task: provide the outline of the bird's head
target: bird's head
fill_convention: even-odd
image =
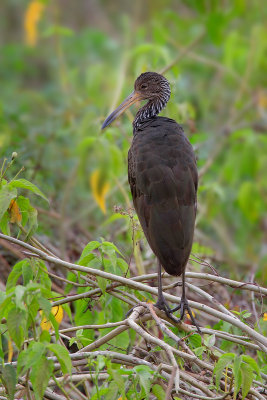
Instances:
[[[106,127],[117,118],[132,105],[137,102],[144,100],[148,100],[158,105],[158,107],[154,107],[155,113],[154,111],[155,116],[166,104],[169,99],[171,91],[169,83],[167,79],[163,76],[157,73],[153,72],[145,72],[140,75],[136,80],[134,86],[134,91],[107,117],[102,126],[102,130]]]

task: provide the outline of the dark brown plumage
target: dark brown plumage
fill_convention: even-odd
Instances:
[[[186,309],[190,312],[191,318],[196,325],[185,296],[184,273],[191,250],[193,240],[195,220],[198,177],[195,156],[191,145],[185,135],[181,126],[171,119],[156,116],[164,108],[170,96],[170,87],[168,81],[161,75],[150,71],[139,76],[135,83],[135,90],[105,121],[102,128],[106,127],[110,123],[127,108],[137,100],[149,100],[138,112],[133,123],[134,135],[131,147],[128,154],[128,177],[135,209],[145,235],[151,248],[157,257],[159,262],[170,275],[182,276],[183,284],[183,292],[180,305],[174,310],[181,308],[180,320],[183,316]],[[162,293],[161,272],[159,264],[159,296],[157,306],[166,311],[168,315],[172,312],[166,302]]]

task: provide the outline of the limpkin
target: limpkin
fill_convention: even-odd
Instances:
[[[196,211],[198,176],[194,151],[181,126],[172,119],[157,116],[166,105],[170,97],[171,92],[168,80],[163,76],[154,72],[144,72],[136,79],[133,92],[108,117],[103,123],[102,130],[106,127],[136,101],[149,100],[137,113],[133,123],[133,140],[128,155],[128,180],[130,185],[134,206],[146,238],[152,250],[158,259],[158,299],[155,306],[165,311],[168,316],[172,317],[172,313],[180,308],[180,321],[187,309],[193,323],[198,328],[191,311],[185,293],[185,270],[191,250],[193,239]],[[170,309],[163,295],[162,288],[161,265],[171,275],[178,276],[182,275],[182,294],[180,304],[175,309]]]

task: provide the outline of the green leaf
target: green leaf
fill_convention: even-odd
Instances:
[[[198,357],[202,355],[205,350],[205,347],[201,346],[199,347],[193,349],[193,350],[196,356],[198,356]]]
[[[83,250],[79,260],[78,263],[79,265],[83,265],[95,257],[94,253],[93,255],[92,252],[92,251],[100,247],[101,243],[100,243],[97,241],[92,241],[88,243]]]
[[[12,188],[19,188],[26,189],[31,191],[37,195],[41,197],[48,202],[50,202],[49,201],[46,196],[42,193],[40,189],[32,183],[24,179],[19,179],[11,181],[8,185]]]
[[[29,265],[29,261],[26,259],[15,264],[15,265],[9,275],[7,280],[6,289],[7,293],[11,288],[15,287],[17,282],[19,278],[22,274],[22,270],[24,265]]]
[[[258,376],[259,379],[261,379],[260,376],[260,369],[256,361],[251,357],[247,355],[242,355],[241,357],[243,361],[250,365],[254,371],[255,371]]]
[[[26,328],[27,314],[25,311],[17,309],[18,308],[12,308],[8,314],[7,321],[7,326],[11,337],[15,343],[18,348],[20,348],[23,343],[24,339],[24,333],[26,332]]]
[[[217,390],[219,387],[220,379],[221,379],[223,372],[224,368],[231,363],[232,363],[236,355],[233,353],[225,353],[220,357],[215,366],[213,374],[216,376],[216,384]]]
[[[27,225],[28,230],[27,235],[25,239],[25,241],[29,240],[30,237],[34,234],[37,229],[38,225],[37,216],[37,211],[36,209],[32,207],[29,211],[28,214],[28,227]]]
[[[62,371],[65,375],[65,373],[70,373],[71,371],[72,366],[70,357],[69,353],[66,348],[58,344],[49,344],[48,343],[47,348],[55,354],[61,366]]]
[[[253,379],[253,370],[250,365],[249,365],[245,363],[241,363],[240,367],[242,379],[242,400],[245,399],[245,398],[251,387]]]
[[[38,302],[40,306],[40,307],[44,312],[47,315],[45,316],[49,316],[51,311],[52,306],[51,305],[50,301],[46,298],[42,296],[41,296],[39,297],[38,298]]]
[[[102,244],[97,241],[92,241],[88,243],[84,248],[81,255],[80,259],[81,259],[89,254],[94,250],[98,248],[98,247]]]
[[[198,334],[194,334],[190,336],[189,339],[190,344],[195,348],[197,348],[201,346],[202,344],[202,340],[200,335]]]
[[[115,382],[123,398],[125,397],[125,385],[123,377],[120,374],[116,369],[108,367],[108,372],[112,377],[113,381]]]
[[[15,302],[17,309],[22,309],[20,310],[26,311],[26,308],[24,302],[24,298],[23,300],[26,290],[26,288],[25,287],[21,285],[17,285],[15,288],[14,292],[15,294]]]
[[[10,225],[9,227],[10,216],[7,210],[2,217],[0,221],[0,228],[3,233],[10,236]]]
[[[36,400],[42,400],[43,398],[44,393],[47,388],[47,385],[50,378],[52,374],[54,365],[52,360],[48,360],[43,354],[38,361],[34,366],[31,371],[30,375],[30,379],[33,386],[33,388],[35,395]]]
[[[29,282],[33,280],[33,271],[31,266],[30,265],[28,259],[26,263],[22,265],[22,269],[23,281],[24,286],[26,286]]]
[[[2,381],[8,395],[8,400],[13,400],[14,398],[15,393],[16,389],[16,371],[12,365],[8,364],[5,366],[1,366],[0,369],[0,381]]]
[[[24,350],[19,354],[18,361],[18,368],[17,366],[18,373],[25,373],[27,369],[28,369],[36,365],[39,361],[40,357],[42,357],[46,349],[44,344],[39,342],[31,342],[28,348],[29,349]]]
[[[121,256],[123,257],[123,255],[114,243],[106,241],[103,241],[102,244],[103,251],[108,254],[112,251],[112,250],[116,252]]]
[[[241,362],[241,357],[236,355],[233,366],[234,384],[234,400],[236,399],[237,394],[241,388],[242,380],[240,368]]]
[[[151,387],[151,383],[153,376],[153,372],[148,366],[140,365],[133,368],[133,370],[135,370],[139,378],[141,386],[144,388],[146,396],[149,396],[149,394]]]
[[[153,385],[152,389],[152,393],[156,396],[157,400],[165,400],[165,396],[166,394],[164,390],[161,385],[156,384],[154,385]]]
[[[51,335],[50,334],[47,330],[43,330],[40,336],[40,342],[43,343],[50,343],[51,339]]]
[[[252,314],[249,312],[244,312],[246,313],[242,314],[242,317],[245,319],[249,318]]]
[[[128,271],[129,267],[128,263],[123,259],[121,258],[117,258],[117,264],[120,268],[123,273],[126,273]]]
[[[104,295],[106,289],[107,283],[107,279],[101,277],[97,277],[97,279],[98,285]]]
[[[207,347],[211,347],[214,346],[216,339],[216,337],[214,333],[213,335],[209,335],[204,341],[204,342]]]
[[[9,185],[11,184],[3,184],[3,181],[0,190],[0,221],[7,210],[9,206],[12,199],[16,198],[17,194],[17,190],[14,188]]]

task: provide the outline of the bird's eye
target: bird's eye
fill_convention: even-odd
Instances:
[[[141,89],[147,89],[148,85],[146,84],[142,84],[141,87]]]

